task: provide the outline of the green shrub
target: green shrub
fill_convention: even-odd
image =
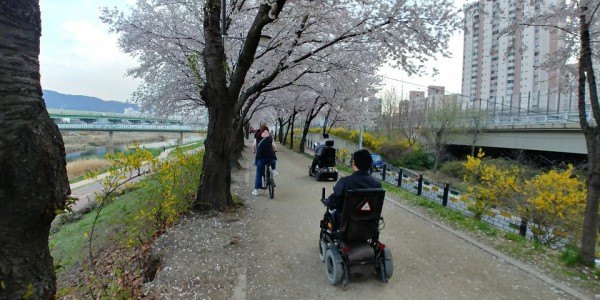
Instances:
[[[572,245],[566,245],[564,250],[563,251],[561,256],[561,260],[569,267],[574,266],[580,263],[581,261],[581,256],[577,247]]]
[[[401,161],[403,156],[409,151],[409,146],[407,142],[399,140],[395,140],[393,141],[387,141],[382,144],[381,148],[379,153],[383,156],[385,160],[392,162],[397,162]]]
[[[430,169],[433,165],[433,160],[430,156],[424,149],[420,147],[416,147],[410,151],[405,154],[399,162],[399,165],[402,167],[414,170],[423,170]]]
[[[441,166],[440,171],[445,175],[456,178],[463,178],[466,172],[466,170],[462,161],[448,161]]]

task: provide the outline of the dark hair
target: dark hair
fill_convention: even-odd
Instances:
[[[266,125],[262,125],[260,128],[260,132],[262,135],[262,132],[266,130],[267,131],[269,131],[268,127]]]
[[[329,134],[325,133],[324,132],[323,137],[324,139],[328,139],[329,138]]]
[[[364,170],[364,171],[368,170],[371,166],[373,161],[371,155],[368,150],[363,149],[357,151],[353,153],[353,159],[354,163],[359,170]]]

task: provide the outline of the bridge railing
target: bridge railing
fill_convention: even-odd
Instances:
[[[159,125],[127,124],[93,124],[82,123],[80,124],[57,124],[60,130],[79,130],[102,131],[155,131],[178,132],[195,132],[200,131],[206,129],[201,126],[169,125]]]
[[[460,127],[473,128],[478,126],[482,127],[497,126],[516,126],[539,125],[562,124],[570,124],[579,125],[579,116],[577,112],[546,114],[531,112],[527,114],[497,114],[499,113],[483,115],[478,124],[477,125],[473,119],[474,118],[466,117],[456,121]],[[588,113],[587,119],[590,124],[595,125],[596,123],[591,113]]]

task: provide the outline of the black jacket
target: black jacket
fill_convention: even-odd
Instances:
[[[273,149],[273,140],[271,136],[268,136],[257,142],[256,153],[256,159],[267,158],[271,158],[276,159],[276,155]]]
[[[381,184],[379,180],[371,176],[368,171],[358,170],[349,176],[343,177],[338,181],[334,187],[334,193],[329,196],[326,200],[325,205],[330,209],[335,209],[338,211],[343,211],[343,203],[345,196],[345,192],[348,190],[370,188],[381,188]]]

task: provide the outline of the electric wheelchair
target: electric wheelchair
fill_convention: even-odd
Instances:
[[[309,176],[314,176],[317,181],[330,178],[337,182],[338,176],[338,172],[335,167],[336,165],[336,150],[334,147],[333,149],[334,141],[332,140],[325,141],[325,146],[322,150],[321,155],[315,157],[316,162],[315,167],[309,166]]]
[[[325,263],[325,268],[328,281],[331,285],[335,285],[342,281],[345,287],[349,282],[350,274],[350,268],[359,265],[372,265],[377,275],[382,282],[387,283],[393,274],[393,264],[391,250],[379,241],[379,233],[384,225],[381,213],[386,190],[379,188],[351,190],[346,192],[341,217],[339,212],[326,210],[323,219],[320,223],[319,256],[320,260]],[[325,188],[323,188],[321,201],[325,204]]]

